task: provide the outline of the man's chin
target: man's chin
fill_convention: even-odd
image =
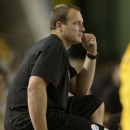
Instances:
[[[78,40],[75,40],[73,44],[77,44],[82,43],[82,40],[80,39],[76,39]]]
[[[77,45],[78,43],[82,43],[82,42],[81,38],[80,40],[77,40]]]

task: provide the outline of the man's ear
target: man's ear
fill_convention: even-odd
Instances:
[[[56,24],[56,28],[60,30],[62,32],[63,31],[62,27],[63,23],[59,21],[57,21]]]

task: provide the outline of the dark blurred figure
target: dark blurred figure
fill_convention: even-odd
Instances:
[[[6,83],[6,73],[4,72],[5,71],[0,68],[0,97],[1,97],[3,90],[5,86],[5,83]],[[1,98],[0,99],[1,99]]]
[[[4,72],[5,71],[0,68],[0,130],[4,130],[3,125],[4,117],[5,113],[6,99],[6,95],[4,89],[5,91],[6,81],[6,73]]]
[[[101,96],[105,104],[105,109],[104,120],[104,124],[106,124],[106,123],[113,114],[120,113],[122,109],[122,107],[120,101],[119,93],[120,83],[119,65],[119,63],[118,65],[117,63],[113,65],[110,74],[111,72],[111,81],[107,84],[106,85],[102,90],[102,92]]]
[[[2,113],[3,109],[3,105],[4,95],[4,91],[6,84],[6,73],[4,72],[5,71],[0,68],[0,115],[4,113]]]
[[[98,67],[95,74],[94,79],[94,81],[92,85],[91,91],[92,93],[97,95],[101,97],[102,96],[102,92],[104,88],[104,86],[105,86],[111,82],[111,69],[112,63],[109,61],[99,66]]]
[[[120,124],[121,118],[121,114],[119,113],[115,114],[109,119],[109,120],[107,124],[107,128],[110,130],[122,130]]]

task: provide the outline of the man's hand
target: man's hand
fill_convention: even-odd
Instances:
[[[97,53],[97,45],[96,38],[93,34],[85,33],[84,33],[82,38],[82,42],[83,46],[86,50],[87,51],[88,51],[90,55],[96,55]]]

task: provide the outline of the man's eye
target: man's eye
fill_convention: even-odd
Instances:
[[[73,23],[76,24],[80,24],[77,22]]]

